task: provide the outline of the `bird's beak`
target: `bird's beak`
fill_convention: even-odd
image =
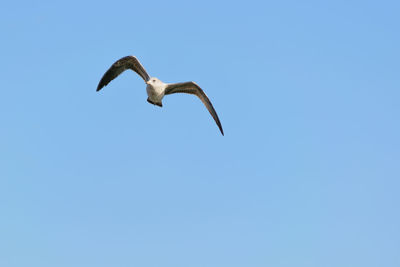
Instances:
[[[149,85],[149,81],[146,81],[146,84]]]

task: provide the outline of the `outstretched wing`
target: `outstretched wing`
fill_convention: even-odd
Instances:
[[[119,75],[123,72],[128,69],[130,69],[134,71],[142,77],[145,82],[147,82],[150,78],[146,71],[137,58],[133,56],[127,56],[120,59],[113,64],[106,72],[101,79],[98,85],[97,90],[98,91],[100,90]]]
[[[221,132],[223,136],[224,134],[223,129],[217,114],[212,104],[207,96],[204,92],[196,83],[192,82],[186,82],[182,83],[168,84],[165,90],[165,95],[167,95],[177,93],[186,93],[195,95],[200,98],[200,99],[206,107],[211,115],[215,121]]]

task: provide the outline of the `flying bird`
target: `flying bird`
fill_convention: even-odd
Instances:
[[[217,114],[212,104],[207,96],[201,88],[193,81],[178,83],[167,84],[155,77],[150,77],[139,61],[135,56],[126,56],[116,61],[105,73],[98,84],[97,91],[108,85],[111,81],[117,77],[123,72],[128,69],[130,69],[137,73],[145,82],[147,84],[146,89],[148,97],[147,101],[152,104],[162,107],[162,100],[164,96],[176,93],[185,93],[195,95],[202,101],[215,121],[223,136],[224,134],[223,129]]]

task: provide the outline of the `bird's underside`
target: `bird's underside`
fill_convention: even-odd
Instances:
[[[156,78],[151,78],[146,71],[137,58],[133,56],[126,56],[116,61],[105,73],[98,84],[97,91],[99,91],[117,77],[123,72],[128,69],[132,70],[142,77],[147,85],[147,92],[149,96],[147,100],[150,103],[162,107],[162,103],[161,101],[164,96],[176,93],[185,93],[195,95],[201,100],[215,121],[223,136],[224,134],[221,123],[215,110],[209,99],[202,89],[194,82],[187,82],[170,84],[166,84]]]
[[[154,102],[149,99],[151,98],[147,98],[147,102],[149,102],[151,104],[156,105],[160,107],[162,107],[162,105],[163,107],[162,102]]]

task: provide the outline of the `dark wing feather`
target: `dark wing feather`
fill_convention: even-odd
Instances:
[[[224,134],[223,129],[217,114],[212,104],[207,96],[204,92],[196,83],[192,82],[183,82],[185,83],[181,83],[169,84],[167,87],[165,91],[165,95],[167,95],[177,93],[186,93],[195,95],[200,98],[200,99],[206,107],[211,115],[215,121],[221,132],[223,136]]]
[[[119,75],[123,72],[128,69],[130,69],[134,71],[142,77],[145,82],[149,80],[150,78],[143,66],[141,64],[136,57],[132,56],[127,56],[120,59],[113,64],[106,72],[103,76],[98,85],[97,90],[98,91],[100,90]]]

